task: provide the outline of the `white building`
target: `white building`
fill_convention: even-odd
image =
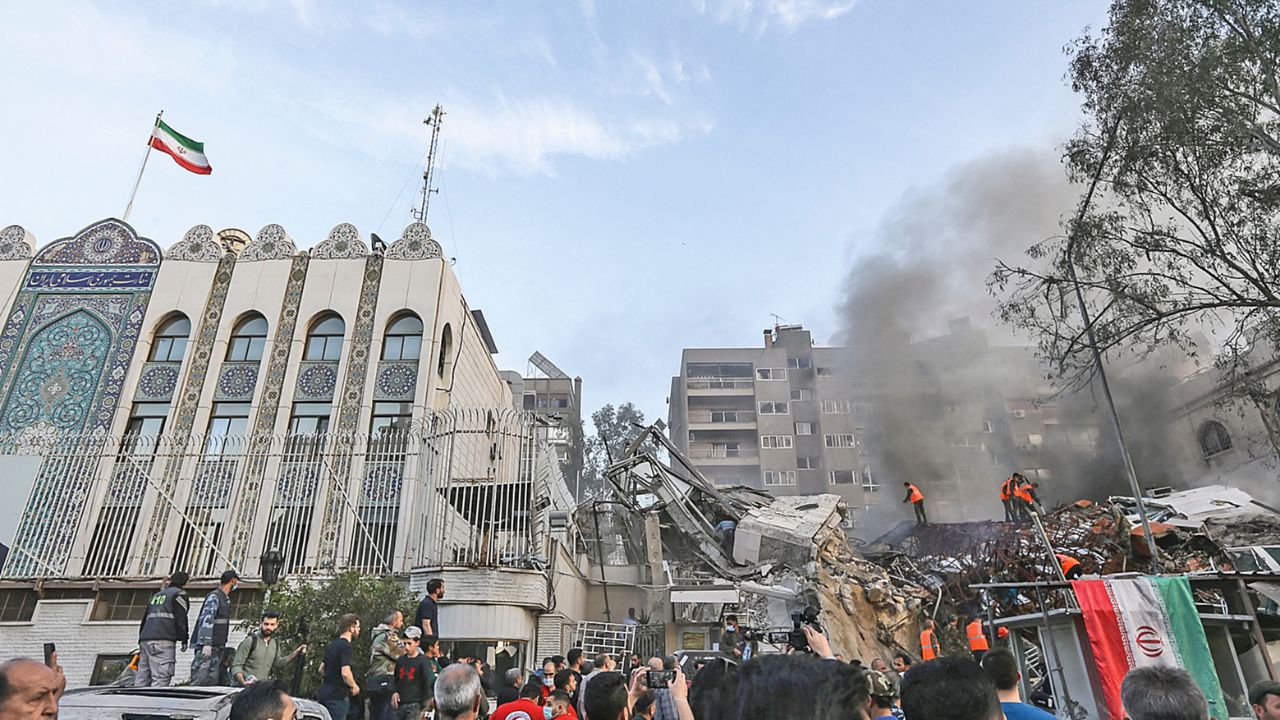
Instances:
[[[562,651],[550,642],[585,612],[587,586],[573,554],[572,528],[550,531],[550,513],[569,509],[556,463],[536,453],[531,415],[513,410],[511,393],[493,360],[496,349],[482,314],[468,307],[457,279],[425,225],[416,222],[383,252],[370,252],[354,226],[341,223],[308,252],[299,250],[280,225],[267,225],[255,236],[198,225],[165,251],[120,220],[108,219],[41,247],[18,225],[0,232],[0,453],[12,520],[0,541],[12,540],[0,577],[0,644],[6,655],[39,655],[41,642],[65,638],[60,654],[72,684],[84,684],[103,654],[132,649],[143,604],[171,571],[189,570],[194,597],[228,566],[238,569],[251,593],[264,551],[281,551],[288,576],[314,576],[349,569],[401,576],[416,590],[431,576],[446,576],[450,594],[440,619],[457,639],[513,642],[529,656]],[[549,575],[554,572],[565,595],[550,616]]]

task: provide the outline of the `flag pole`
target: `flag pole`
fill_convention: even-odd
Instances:
[[[140,184],[152,147],[151,141],[154,136],[154,130],[159,126],[163,113],[162,109],[157,115],[153,127],[153,131],[149,136],[147,143],[147,150],[134,185],[125,211],[122,219],[126,222],[128,221]]]

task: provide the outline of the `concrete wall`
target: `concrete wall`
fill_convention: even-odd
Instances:
[[[71,688],[88,685],[98,655],[125,655],[138,647],[139,622],[135,620],[123,621],[89,621],[94,599],[41,600],[36,607],[31,621],[24,623],[0,623],[0,658],[27,657],[42,659],[44,642],[56,643],[59,659]],[[189,681],[193,652],[178,652],[174,684]],[[191,597],[189,624],[194,628],[204,593]],[[246,635],[233,624],[228,646],[237,645]]]

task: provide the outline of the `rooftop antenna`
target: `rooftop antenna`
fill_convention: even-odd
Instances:
[[[785,318],[784,318],[779,315],[775,313],[770,313],[771,317],[773,317],[775,321],[775,329],[785,322]]]
[[[423,175],[423,184],[421,192],[421,203],[419,209],[411,211],[416,221],[425,222],[429,208],[430,195],[438,192],[438,188],[433,187],[434,164],[440,130],[445,113],[441,105],[437,103],[430,116],[424,119],[424,123],[432,128],[426,166]]]

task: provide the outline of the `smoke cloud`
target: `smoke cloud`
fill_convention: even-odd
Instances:
[[[897,501],[904,481],[919,482],[932,499],[929,512],[950,515],[942,520],[1001,518],[997,487],[1008,474],[1033,462],[1041,472],[1040,497],[1048,505],[1130,492],[1108,422],[1091,390],[1055,398],[1052,413],[1028,407],[1026,417],[1049,418],[1034,434],[1005,401],[1016,398],[1044,398],[1054,393],[1031,349],[1035,339],[1018,337],[991,317],[996,303],[984,284],[997,259],[1022,260],[1028,247],[1060,232],[1060,219],[1073,211],[1080,195],[1068,182],[1057,157],[1043,151],[1013,150],[974,160],[951,171],[938,185],[909,193],[873,232],[869,244],[877,250],[856,260],[846,279],[842,303],[840,344],[848,349],[849,375],[859,380],[854,389],[876,408],[861,440],[891,508],[907,508]],[[1167,413],[1166,397],[1175,377],[1160,363],[1124,369],[1124,383],[1115,382],[1118,402],[1136,463],[1149,476],[1162,477]],[[860,534],[870,537],[911,513],[904,509],[899,517],[876,517]]]

